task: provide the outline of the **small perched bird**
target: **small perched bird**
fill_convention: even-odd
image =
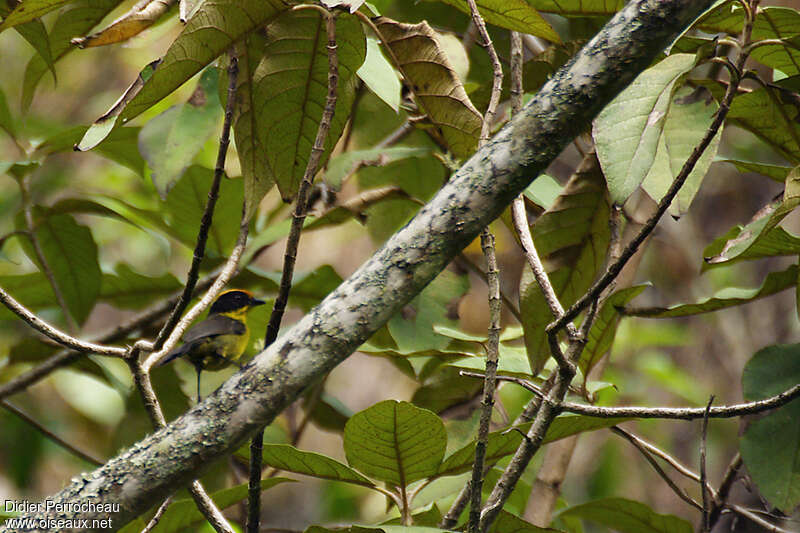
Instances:
[[[186,356],[196,369],[197,375],[197,389],[198,403],[200,400],[200,378],[202,370],[219,370],[233,364],[237,365],[248,344],[250,333],[246,323],[246,314],[252,308],[266,303],[254,297],[248,290],[231,289],[220,294],[209,309],[208,317],[188,330],[183,337],[184,344],[171,350],[158,366],[163,365],[181,356]]]

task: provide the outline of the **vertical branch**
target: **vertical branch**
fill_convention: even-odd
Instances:
[[[325,17],[327,37],[328,65],[328,91],[325,105],[307,165],[297,195],[290,232],[287,241],[281,278],[278,291],[266,330],[264,347],[268,347],[276,340],[289,297],[300,238],[308,207],[308,197],[324,151],[324,147],[335,111],[338,81],[338,62],[336,38],[336,19],[333,13],[320,9]],[[260,527],[261,501],[261,491],[263,430],[257,433],[251,441],[248,492],[248,511],[246,533],[258,533]]]
[[[172,332],[190,301],[199,276],[200,265],[204,256],[209,231],[212,224],[215,207],[218,198],[221,179],[224,173],[225,162],[230,139],[230,133],[235,102],[238,73],[238,58],[231,52],[228,70],[228,80],[229,80],[223,126],[212,183],[209,190],[207,203],[203,213],[191,264],[188,273],[183,292],[168,319],[158,334],[152,350],[159,351]]]
[[[487,355],[485,370],[486,376],[484,384],[479,426],[471,479],[469,484],[470,498],[470,508],[468,528],[469,533],[477,533],[480,519],[481,497],[484,475],[485,459],[491,416],[493,411],[498,361],[501,306],[499,282],[499,273],[495,251],[495,239],[488,226],[481,232],[481,245],[487,264],[487,276],[490,322],[486,347]],[[492,63],[493,81],[490,99],[483,120],[478,146],[479,149],[488,141],[501,93],[503,76],[502,67],[483,20],[478,10],[475,0],[467,0],[472,18],[472,24],[481,38]]]
[[[36,226],[33,213],[33,206],[28,183],[29,177],[26,176],[18,181],[23,203],[23,212],[28,236],[41,270],[45,276],[56,298],[57,303],[61,309],[68,327],[71,333],[76,333],[79,329],[78,325],[70,312],[64,295],[45,256],[44,252],[36,235]]]
[[[702,523],[701,530],[705,533],[710,533],[709,494],[709,490],[706,467],[706,447],[707,441],[708,417],[709,411],[714,400],[713,394],[708,401],[703,419],[700,448],[700,480],[702,499]]]

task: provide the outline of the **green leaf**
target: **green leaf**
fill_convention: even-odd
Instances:
[[[297,307],[307,312],[320,303],[326,296],[340,285],[343,280],[334,269],[332,266],[325,264],[303,275],[295,275],[290,293],[289,302],[290,306]]]
[[[139,127],[122,127],[114,130],[98,145],[93,149],[93,153],[100,155],[128,168],[140,176],[144,176],[145,161],[141,156],[137,148]],[[31,157],[37,159],[45,158],[51,155],[67,151],[72,151],[77,143],[81,140],[88,128],[84,126],[76,126],[59,132],[48,138],[36,147]]]
[[[294,197],[304,174],[326,101],[328,82],[328,58],[325,22],[315,10],[286,11],[267,28],[267,36],[263,56],[253,75],[254,112],[259,121],[257,134],[267,154],[268,166],[285,202]],[[348,14],[337,16],[336,35],[338,47],[339,77],[335,112],[325,143],[325,151],[319,164],[322,168],[348,120],[355,96],[356,72],[364,61],[366,50],[365,38],[361,24],[356,17]]]
[[[638,502],[621,498],[607,498],[592,501],[565,509],[557,514],[557,517],[575,517],[601,524],[621,533],[692,533],[693,527],[686,521],[673,515],[658,514],[645,504]]]
[[[59,8],[63,5],[69,2],[69,0],[24,0],[18,3],[11,13],[0,24],[0,33],[9,28],[29,22]]]
[[[182,177],[168,193],[165,203],[170,228],[178,235],[181,241],[192,247],[196,243],[198,228],[208,199],[208,194],[213,178],[213,170],[194,165],[188,168]],[[207,244],[208,250],[217,255],[226,255],[232,247],[238,234],[243,199],[242,180],[231,180],[222,178],[220,185],[219,197],[217,202],[211,227],[209,231]]]
[[[403,489],[413,482],[435,474],[444,455],[447,438],[444,425],[439,417],[429,411],[416,407],[409,403],[386,400],[352,416],[345,426],[344,445],[348,463],[370,477],[396,485]]]
[[[351,483],[372,488],[374,483],[353,469],[325,455],[300,450],[292,446],[283,444],[264,444],[262,455],[264,464],[271,466],[280,470],[311,476],[322,479]]]
[[[227,49],[236,41],[254,29],[264,25],[288,7],[282,0],[209,0],[202,3],[164,55],[157,71],[138,94],[128,104],[122,114],[123,123],[137,116],[174,91]]]
[[[83,35],[90,30],[115,8],[119,5],[119,0],[78,0],[71,3],[58,17],[53,25],[49,35],[51,62],[40,54],[31,58],[26,67],[22,88],[22,109],[27,110],[30,106],[36,88],[44,73],[56,62],[76,48],[69,42],[77,35]],[[53,69],[54,79],[56,73]]]
[[[403,75],[407,83],[411,84],[420,108],[439,130],[450,151],[458,158],[465,158],[471,155],[476,148],[482,124],[482,116],[474,106],[467,95],[462,83],[437,39],[436,34],[426,22],[415,24],[400,23],[384,17],[378,17],[375,22],[385,42],[399,63],[398,67]]]
[[[717,239],[704,250],[705,263],[712,266],[739,260],[781,255],[796,255],[800,249],[800,238],[790,234],[777,225],[796,207],[800,204],[800,167],[795,167],[787,176],[782,200],[769,205],[758,212],[755,219],[744,227],[734,228],[721,238]]]
[[[624,7],[626,0],[528,0],[528,3],[541,12],[553,13],[565,16],[584,17],[595,16],[612,15]]]
[[[694,90],[688,87],[681,87],[676,92],[663,123],[663,130],[658,142],[658,147],[651,166],[641,186],[654,201],[659,202],[665,194],[689,157],[705,135],[718,109],[718,105],[704,89]],[[688,209],[717,152],[723,129],[720,128],[694,167],[670,206],[669,213],[676,217],[683,215]]]
[[[797,281],[799,270],[797,265],[792,265],[783,271],[769,273],[760,287],[756,288],[727,287],[717,292],[713,297],[701,300],[697,303],[679,304],[668,307],[635,308],[625,309],[625,315],[652,318],[668,318],[688,316],[710,312],[725,308],[748,303],[760,298],[766,297],[795,286]]]
[[[17,134],[17,127],[16,122],[12,116],[6,100],[5,92],[0,89],[0,129],[6,132],[12,139],[16,140]]]
[[[737,95],[734,99],[726,120],[730,123],[749,131],[767,143],[790,161],[795,163],[800,162],[800,147],[797,142],[798,130],[796,124],[796,120],[800,111],[794,101],[793,92],[775,88],[760,88],[747,93]]]
[[[544,209],[549,209],[563,191],[563,187],[553,178],[545,174],[540,174],[525,190],[523,194],[534,203]]]
[[[255,99],[253,75],[263,56],[266,37],[262,32],[252,32],[237,44],[238,72],[233,130],[238,156],[244,180],[246,218],[249,220],[255,212],[261,200],[274,184],[274,178],[270,170],[266,151],[257,132],[262,128],[261,122],[265,117],[253,111],[260,105]],[[222,77],[227,88],[229,83],[226,71]],[[227,106],[227,91],[224,98]]]
[[[549,528],[544,528],[536,526],[509,512],[501,510],[495,521],[489,529],[489,533],[564,533],[559,530]]]
[[[800,426],[796,423],[800,418],[800,401],[794,401],[750,423],[740,441],[740,450],[747,469],[762,494],[771,504],[789,514],[800,502]],[[761,400],[784,391],[800,382],[800,344],[769,346],[757,352],[745,366],[742,377],[744,399],[750,401]]]
[[[433,378],[429,380],[415,391],[411,401],[415,405],[432,411],[438,414],[451,407],[468,403],[482,390],[483,384],[482,380],[459,375],[459,370],[452,367],[447,367],[435,374]]]
[[[430,148],[422,147],[393,146],[395,147],[355,150],[349,150],[343,153],[333,156],[330,160],[324,176],[325,182],[335,189],[340,190],[343,180],[351,171],[355,164],[363,161],[380,165],[386,165],[391,162],[407,158],[425,156],[431,153]]]
[[[216,130],[221,118],[221,114],[218,89],[219,73],[218,69],[212,67],[205,70],[202,74],[195,90],[186,103],[172,107],[149,121],[139,132],[139,149],[152,171],[152,178],[157,190],[163,198],[202,149],[206,141]]]
[[[150,531],[154,533],[168,533],[180,531],[191,526],[205,521],[204,517],[198,509],[193,499],[188,498],[175,501],[165,511],[157,525]],[[249,484],[246,483],[215,492],[210,496],[219,509],[224,509],[246,498]],[[279,484],[294,481],[286,478],[276,477],[261,480],[261,490],[267,490]],[[129,525],[119,531],[127,533],[132,533],[140,529],[129,529]]]
[[[394,69],[383,54],[377,41],[373,38],[369,37],[367,41],[366,59],[357,72],[358,76],[372,92],[396,112],[399,112],[401,96],[401,84]]]
[[[38,19],[16,26],[16,30],[36,51],[49,68],[53,69],[53,60],[50,47],[50,42],[46,28],[42,21]],[[17,0],[7,0],[0,3],[0,17],[5,18],[10,14],[12,9],[19,3]]]
[[[604,301],[602,306],[595,316],[595,320],[590,329],[585,347],[581,355],[578,365],[584,377],[584,385],[589,373],[602,357],[612,346],[621,317],[619,310],[644,290],[649,284],[643,284],[618,290],[612,294]]]
[[[41,272],[36,272],[25,274],[0,276],[0,287],[10,294],[18,301],[30,310],[35,311],[45,308],[57,306],[56,300],[49,282]],[[0,320],[18,320],[17,315],[14,314],[3,305],[0,309]]]
[[[101,281],[101,273],[98,261],[96,244],[88,227],[78,224],[73,217],[65,214],[46,217],[38,223],[35,233],[45,259],[64,298],[70,313],[79,324],[84,322],[95,303],[100,291]],[[25,247],[26,252],[32,261],[38,264],[38,260],[29,245]]]
[[[116,307],[128,309],[142,309],[161,299],[168,297],[181,289],[182,285],[173,275],[168,273],[158,277],[145,276],[137,273],[124,263],[119,263],[114,270],[115,274],[104,274],[99,299],[111,303]]]
[[[719,159],[714,162],[724,162],[733,164],[740,172],[751,172],[758,173],[780,183],[784,183],[792,167],[738,160],[728,159]]]
[[[476,0],[477,9],[487,23],[503,28],[540,37],[554,43],[560,43],[561,41],[558,35],[549,23],[527,2],[523,0]],[[453,6],[465,13],[470,14],[470,10],[466,1],[462,0],[440,0],[445,3]]]
[[[543,444],[545,444],[584,432],[611,427],[631,419],[628,418],[614,418],[604,419],[580,415],[566,414],[557,417],[550,426],[543,440]],[[490,433],[487,444],[486,455],[486,463],[496,461],[514,453],[522,441],[524,434],[530,429],[530,423],[519,426],[513,430],[509,429]],[[475,443],[474,441],[449,455],[441,464],[437,476],[452,475],[457,475],[471,470],[475,454]]]
[[[695,56],[691,54],[675,54],[664,59],[638,76],[629,86],[604,108],[594,121],[593,135],[596,143],[597,154],[607,180],[612,200],[621,205],[644,180],[654,163],[663,131],[666,116],[670,108],[677,82],[695,66]]]
[[[136,79],[126,90],[117,102],[104,114],[96,120],[86,131],[79,143],[76,144],[75,149],[79,151],[87,151],[96,147],[108,137],[117,125],[118,119],[125,107],[141,90],[144,85],[152,76],[159,63],[159,59],[145,66],[140,72]]]
[[[394,315],[388,322],[388,328],[400,351],[413,352],[444,348],[449,342],[448,338],[439,334],[434,331],[434,326],[443,324],[456,325],[455,321],[448,317],[448,306],[457,301],[468,289],[468,278],[464,276],[459,276],[445,270],[432,282],[400,313]]]
[[[608,222],[610,210],[604,179],[595,157],[584,160],[555,202],[533,225],[533,235],[537,250],[549,274],[551,283],[563,306],[569,306],[587,289],[604,266],[606,253],[610,238]],[[552,314],[530,269],[526,265],[520,285],[520,304],[528,358],[534,375],[542,369],[550,354],[545,327],[552,319]]]

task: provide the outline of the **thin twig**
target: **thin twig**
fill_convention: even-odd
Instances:
[[[468,531],[475,533],[479,524],[481,504],[481,494],[483,483],[486,451],[491,418],[495,401],[496,377],[499,355],[500,313],[501,312],[499,272],[496,259],[493,234],[486,228],[481,235],[481,242],[483,251],[487,261],[487,274],[489,289],[490,324],[488,330],[488,337],[486,345],[487,356],[485,366],[485,375],[478,433],[476,443],[475,456],[470,484],[471,491],[469,521]]]
[[[734,67],[738,75],[733,75],[714,119],[701,140],[686,161],[666,193],[659,203],[655,213],[647,220],[641,229],[628,244],[622,252],[619,259],[608,267],[606,271],[581,298],[576,301],[562,316],[547,326],[547,332],[559,330],[572,320],[604,291],[606,287],[614,281],[622,269],[638,250],[640,246],[652,232],[663,215],[667,210],[706,149],[716,135],[728,114],[733,99],[736,94],[745,63],[748,56],[743,50],[738,53]],[[745,24],[740,42],[744,45],[749,43],[753,25],[753,19],[748,19]]]
[[[200,266],[205,255],[205,250],[208,236],[213,220],[213,216],[219,193],[220,184],[224,171],[227,152],[230,140],[230,133],[235,105],[238,73],[238,59],[231,51],[228,72],[228,90],[223,125],[212,183],[208,193],[208,199],[202,216],[192,260],[183,292],[168,319],[157,336],[153,344],[153,350],[159,350],[167,340],[180,319],[181,315],[191,300],[195,285],[198,281]]]
[[[611,431],[621,436],[630,442],[640,453],[677,496],[688,504],[697,509],[701,510],[704,508],[693,499],[671,479],[651,455],[648,449],[641,445],[638,439],[634,438],[627,432],[617,427],[611,427]]]
[[[709,500],[709,488],[707,479],[706,462],[706,450],[708,422],[709,418],[708,413],[714,400],[713,394],[708,401],[703,419],[702,426],[700,448],[700,481],[702,500],[702,531],[705,533],[710,533],[709,509],[710,505]]]
[[[535,385],[527,380],[513,376],[497,375],[498,380],[516,383],[544,399],[545,403],[561,412],[569,412],[597,418],[635,418],[658,419],[691,420],[702,419],[706,414],[706,407],[697,408],[687,407],[676,408],[664,407],[601,407],[564,401],[556,402],[546,395]],[[800,397],[800,383],[777,395],[761,400],[724,406],[712,407],[708,410],[708,417],[713,418],[728,418],[756,414],[772,409],[778,408]],[[481,373],[462,371],[460,375],[479,378],[485,377]]]
[[[493,410],[496,384],[495,378],[498,365],[501,304],[499,274],[495,250],[495,238],[487,226],[481,233],[481,245],[487,264],[487,276],[490,322],[486,347],[487,355],[479,425],[470,486],[470,510],[467,530],[471,533],[477,533],[479,525],[486,450],[488,442],[489,427]],[[484,115],[478,145],[478,149],[488,142],[502,90],[503,73],[501,64],[475,0],[467,0],[471,15],[472,24],[481,38],[492,63],[493,81],[489,103]]]
[[[7,401],[3,400],[0,405],[33,427],[47,438],[77,457],[93,465],[98,466],[103,465],[104,462],[94,457],[90,454],[81,450],[76,447],[52,432],[33,418],[17,407]]]
[[[709,518],[709,526],[712,530],[721,516],[722,511],[725,506],[732,487],[738,476],[739,470],[743,463],[741,455],[737,452],[729,464],[721,482],[714,502],[712,502],[712,506]]]
[[[190,493],[198,509],[215,530],[218,533],[235,533],[233,529],[206,491],[198,479],[192,482],[189,488]]]
[[[27,176],[19,180],[19,185],[21,193],[23,205],[23,212],[27,230],[27,235],[30,241],[42,272],[48,281],[56,298],[57,303],[61,309],[69,329],[73,333],[78,331],[79,327],[70,311],[63,293],[47,260],[36,233],[36,226],[33,213],[33,205],[30,193],[28,181],[30,177]]]
[[[338,79],[338,62],[336,36],[336,16],[333,12],[322,11],[327,33],[328,69],[328,89],[325,105],[302,180],[299,186],[290,231],[285,249],[282,273],[278,291],[266,330],[264,347],[268,347],[277,339],[280,326],[288,301],[300,238],[308,207],[308,197],[322,157],[336,106]],[[263,430],[257,433],[251,440],[249,473],[247,533],[258,533],[260,526],[261,499],[262,454]]]
[[[481,278],[488,286],[488,278],[486,273],[468,257],[462,252],[454,258],[458,264],[473,272]],[[501,289],[500,296],[503,303],[511,314],[515,317],[518,322],[522,323],[522,318],[519,310],[517,306]]]
[[[668,453],[649,442],[634,434],[633,433],[618,427],[611,428],[614,433],[622,436],[631,441],[636,441],[641,448],[645,449],[651,454],[660,458],[666,462],[675,469],[678,473],[691,480],[698,483],[700,482],[700,476],[682,464]]]
[[[89,342],[81,341],[63,332],[41,319],[22,305],[4,290],[0,287],[0,301],[10,310],[33,328],[61,345],[81,353],[93,353],[106,356],[124,357],[127,351],[125,348],[106,346]],[[0,399],[2,395],[0,392]]]
[[[773,524],[765,520],[749,509],[740,506],[735,504],[729,504],[725,506],[735,513],[751,521],[768,532],[781,533],[792,533],[792,532],[779,526]]]
[[[158,524],[163,515],[166,511],[169,506],[172,502],[172,495],[171,497],[166,498],[159,507],[154,515],[143,530],[139,533],[150,533]]]

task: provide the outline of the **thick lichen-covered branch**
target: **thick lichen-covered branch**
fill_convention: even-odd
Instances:
[[[204,473],[216,460],[225,457],[290,404],[303,390],[346,358],[430,282],[446,265],[538,175],[608,102],[650,64],[671,39],[708,5],[712,0],[636,0],[629,3],[570,63],[560,70],[525,107],[493,139],[469,159],[433,199],[358,270],[318,306],[207,399],[157,433],[149,436],[93,472],[80,476],[60,492],[47,499],[56,506],[35,518],[64,518],[75,514],[56,510],[61,503],[120,504],[120,512],[112,515],[114,529],[162,501],[168,494]],[[108,518],[107,512],[84,512],[79,518]]]

